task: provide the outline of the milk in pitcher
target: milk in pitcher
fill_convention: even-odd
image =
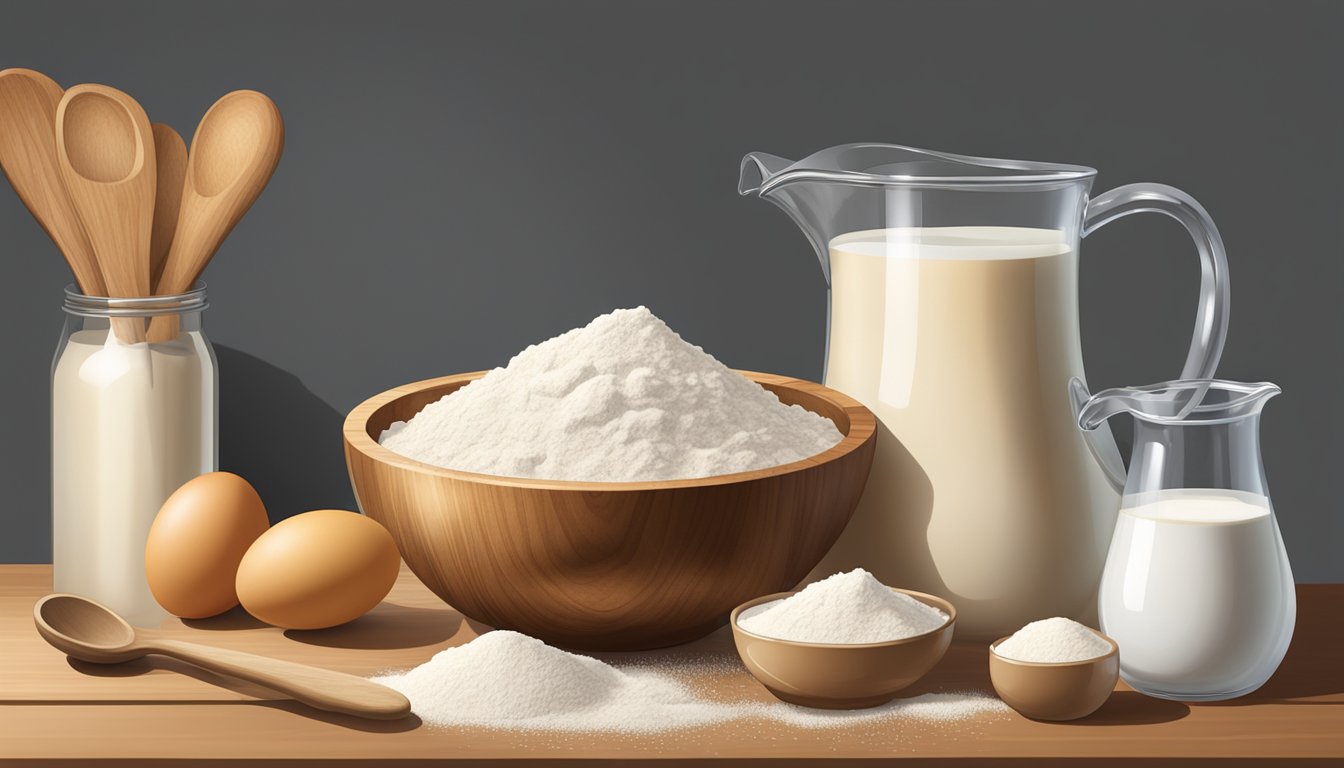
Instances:
[[[1259,494],[1219,489],[1174,489],[1125,497],[1099,594],[1102,630],[1122,643],[1123,677],[1135,688],[1154,695],[1193,699],[1200,691],[1219,690],[1218,699],[1257,688],[1278,665],[1287,648],[1295,621],[1295,602],[1282,597],[1292,590],[1292,578],[1267,498]]]
[[[833,302],[825,383],[862,401],[880,420],[879,441],[866,493],[841,539],[813,573],[816,578],[861,564],[885,583],[946,596],[959,607],[958,635],[983,638],[1029,618],[1065,614],[1086,619],[1094,606],[1099,573],[1120,499],[1075,428],[1066,386],[1072,377],[1083,377],[1077,318],[1077,259],[1062,232],[1048,228],[979,227],[893,228],[848,233],[829,242]]]

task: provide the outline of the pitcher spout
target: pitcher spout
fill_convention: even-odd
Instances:
[[[784,211],[804,233],[816,253],[827,285],[831,282],[828,248],[831,231],[830,220],[836,204],[825,190],[831,185],[797,184],[791,182],[799,179],[798,162],[763,152],[751,152],[744,156],[741,163],[738,190],[741,196],[755,195],[769,201]]]
[[[791,166],[794,161],[766,153],[760,152],[751,152],[744,156],[741,162],[738,190],[740,195],[744,196],[756,194],[762,194],[762,188],[773,178]]]
[[[1093,430],[1115,415],[1127,413],[1141,420],[1157,424],[1211,424],[1232,422],[1258,415],[1268,400],[1282,392],[1278,386],[1269,382],[1246,383],[1216,379],[1185,379],[1144,386],[1107,389],[1090,398],[1078,412],[1078,425],[1085,430]]]
[[[777,189],[800,182],[840,184],[873,188],[896,187],[927,189],[1090,182],[1097,172],[1093,168],[1075,165],[969,156],[893,144],[868,142],[841,145],[821,150],[797,162],[766,153],[751,152],[742,159],[738,193],[768,197]]]
[[[801,228],[816,252],[828,285],[831,281],[828,251],[832,238],[851,232],[957,225],[962,221],[946,220],[948,212],[964,210],[973,202],[983,205],[987,193],[1036,193],[1028,209],[1043,212],[1044,223],[1058,229],[1058,222],[1077,220],[1096,170],[1081,166],[966,156],[893,144],[873,143],[839,144],[795,161],[764,152],[749,152],[741,160],[738,193],[764,198],[782,209]]]

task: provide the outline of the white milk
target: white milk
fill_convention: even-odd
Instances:
[[[199,332],[185,332],[172,342],[125,345],[104,330],[83,330],[72,334],[53,371],[53,554],[55,591],[79,594],[100,601],[139,626],[155,626],[164,614],[147,587],[144,564],[145,541],[152,521],[166,498],[184,482],[215,468],[214,408],[216,387],[208,346]]]
[[[866,492],[851,522],[812,578],[862,566],[884,583],[946,596],[958,607],[958,637],[993,639],[1046,616],[1090,617],[1119,499],[1075,426],[1067,390],[1071,377],[1083,377],[1077,313],[1077,259],[1060,230],[1005,227],[948,227],[874,230],[847,234],[831,241],[832,309],[826,384],[862,401],[880,420],[878,446]]]
[[[1220,490],[1186,489],[1125,496],[1102,582],[1099,607],[1102,630],[1120,644],[1121,675],[1132,686],[1146,693],[1182,698],[1226,698],[1255,690],[1273,673],[1286,652],[1295,620],[1295,595],[1287,558],[1267,500],[1257,494]]]

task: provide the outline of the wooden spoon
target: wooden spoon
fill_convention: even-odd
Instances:
[[[55,129],[57,157],[62,179],[93,247],[110,296],[128,298],[150,296],[150,247],[156,184],[156,159],[150,123],[143,109],[130,96],[107,86],[87,84],[69,88],[57,106]],[[141,322],[133,321],[113,326],[119,339],[129,342],[145,341]],[[125,337],[124,330],[131,330],[131,338]]]
[[[105,285],[91,245],[61,179],[54,137],[55,115],[63,94],[61,87],[48,77],[36,71],[16,68],[0,71],[0,165],[19,197],[66,258],[81,291],[87,295],[106,296]]]
[[[188,290],[196,281],[220,245],[263,190],[277,166],[284,142],[283,124],[279,111],[271,100],[260,92],[242,90],[223,95],[204,115],[193,137],[177,225],[159,293],[166,294]]]
[[[39,600],[34,607],[34,621],[38,632],[49,644],[72,657],[95,664],[117,664],[152,654],[170,656],[214,672],[258,684],[319,709],[373,719],[398,719],[410,713],[410,704],[404,695],[388,687],[351,675],[232,650],[200,645],[164,638],[158,632],[135,629],[115,612],[89,599],[67,594],[51,594]]]
[[[157,286],[165,265],[176,226],[183,190],[187,161],[187,151],[185,143],[179,134],[167,124],[155,123],[151,126],[154,139],[157,170],[156,194],[151,235],[150,259],[151,263],[150,283],[151,289]]]
[[[177,294],[191,289],[223,241],[261,193],[277,166],[284,142],[283,124],[279,111],[271,100],[260,92],[241,90],[224,95],[204,115],[193,137],[177,224],[167,262],[156,288],[159,295]],[[178,325],[176,316],[165,316],[152,320],[149,335],[150,341],[164,341],[177,336]]]

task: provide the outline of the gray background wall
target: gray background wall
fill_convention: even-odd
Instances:
[[[208,331],[221,356],[223,466],[253,478],[277,517],[320,506],[352,504],[339,447],[342,414],[368,395],[406,381],[503,364],[512,352],[616,307],[646,303],[683,335],[734,366],[819,378],[826,298],[818,264],[801,235],[772,205],[735,195],[737,161],[749,149],[796,157],[831,144],[873,139],[966,153],[1086,164],[1101,169],[1096,191],[1141,179],[1175,184],[1199,198],[1217,220],[1229,248],[1233,289],[1232,330],[1220,374],[1281,383],[1285,394],[1265,412],[1264,447],[1268,476],[1296,574],[1301,581],[1344,581],[1340,503],[1331,490],[1340,467],[1344,263],[1341,259],[1344,4],[1336,2],[424,2],[6,2],[0,29],[0,65],[43,69],[65,85],[94,80],[122,88],[188,137],[207,106],[228,90],[247,86],[271,94],[287,119],[287,148],[271,186],[209,267]],[[62,323],[63,262],[6,185],[0,193],[0,321],[6,332],[0,388],[7,406],[0,449],[0,561],[45,561],[49,556],[48,366]],[[1086,241],[1081,280],[1083,338],[1093,389],[1176,376],[1187,346],[1199,274],[1191,245],[1175,222],[1145,216],[1112,226]]]

